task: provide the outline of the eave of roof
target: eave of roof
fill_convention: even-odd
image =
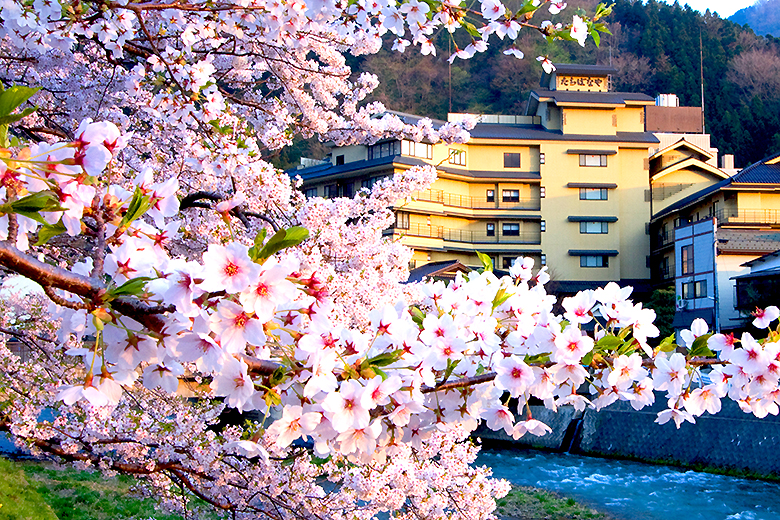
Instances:
[[[698,159],[693,157],[689,157],[667,166],[652,176],[653,181],[671,173],[678,171],[685,168],[696,168],[707,172],[722,180],[731,178],[728,175],[720,169]]]
[[[713,153],[698,146],[688,141],[684,137],[672,144],[660,150],[651,156],[650,159],[653,159],[659,157],[672,150],[684,146],[698,152],[711,158],[715,156]]]

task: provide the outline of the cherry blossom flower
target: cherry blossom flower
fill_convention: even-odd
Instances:
[[[250,284],[251,280],[255,278],[258,266],[252,262],[248,255],[248,247],[235,241],[226,247],[214,244],[210,245],[207,252],[203,254],[204,280],[198,285],[206,291],[214,291],[225,290],[232,293],[240,292]]]
[[[211,316],[210,323],[211,328],[217,336],[223,349],[230,353],[242,353],[248,343],[255,345],[262,345],[267,341],[262,322],[246,312],[241,306],[230,301],[222,300],[218,306],[217,313]]]
[[[534,380],[534,374],[530,366],[529,366],[517,356],[511,356],[500,361],[494,366],[497,376],[495,380],[496,387],[503,390],[509,391],[512,397],[516,397],[526,392],[529,386],[533,384]]]
[[[765,309],[761,309],[757,308],[753,315],[755,317],[753,324],[755,327],[763,329],[768,327],[772,321],[776,320],[780,315],[780,309],[776,306],[770,306]]]

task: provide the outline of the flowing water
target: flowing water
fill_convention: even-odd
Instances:
[[[551,453],[532,450],[482,450],[477,462],[492,467],[494,476],[507,479],[513,484],[538,487],[559,492],[620,519],[633,520],[780,520],[780,484],[678,469],[671,467],[574,455],[566,453]]]

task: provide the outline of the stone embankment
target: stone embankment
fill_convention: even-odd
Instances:
[[[696,424],[684,423],[678,430],[672,422],[662,425],[655,423],[657,413],[665,408],[666,401],[661,394],[656,394],[656,404],[640,411],[633,410],[627,401],[618,402],[598,412],[589,409],[578,413],[571,407],[562,407],[556,414],[540,406],[531,406],[533,417],[546,423],[553,429],[552,433],[542,437],[526,436],[515,442],[502,431],[494,432],[481,428],[476,435],[482,438],[515,443],[520,446],[572,452],[587,455],[614,457],[735,472],[758,477],[780,477],[780,417],[771,415],[762,419],[743,412],[734,401],[723,399],[723,409],[716,415],[705,415],[696,419]]]

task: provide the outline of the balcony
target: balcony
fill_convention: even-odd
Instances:
[[[772,209],[758,209],[738,210],[722,209],[715,212],[715,217],[717,218],[719,226],[730,225],[780,225],[780,210]]]
[[[671,263],[659,265],[654,268],[651,274],[651,278],[656,281],[665,281],[670,280],[675,278],[675,267],[674,263],[669,262]]]
[[[412,194],[412,198],[417,201],[438,203],[446,206],[469,209],[498,209],[521,210],[539,210],[541,207],[539,197],[529,197],[519,198],[512,201],[505,201],[497,202],[493,200],[488,201],[487,198],[481,198],[464,195],[446,193],[442,190],[425,190],[423,191],[417,191]]]
[[[501,234],[489,235],[485,232],[481,232],[464,229],[458,229],[446,228],[442,226],[419,224],[412,224],[407,228],[402,228],[396,227],[385,230],[384,235],[391,235],[395,234],[414,237],[442,239],[446,241],[476,244],[541,244],[541,231],[522,232],[516,235],[505,235]]]
[[[664,231],[660,231],[653,236],[651,247],[653,251],[661,249],[671,245],[675,239],[674,229]]]

